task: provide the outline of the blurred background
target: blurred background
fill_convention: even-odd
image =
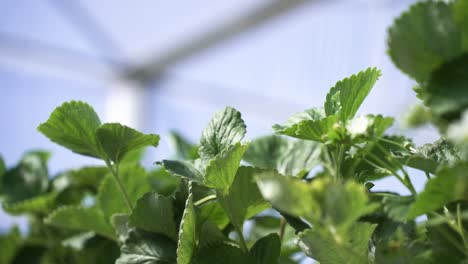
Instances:
[[[83,100],[92,105],[104,121],[118,121],[146,132],[159,133],[163,138],[158,148],[147,152],[145,166],[172,154],[166,135],[171,130],[178,131],[195,142],[213,113],[228,105],[240,110],[247,125],[249,139],[270,133],[272,124],[284,122],[289,116],[306,108],[322,105],[326,94],[336,81],[371,66],[380,68],[383,74],[360,110],[361,113],[378,113],[399,117],[416,99],[412,89],[413,82],[393,65],[386,53],[386,31],[393,19],[409,6],[414,0],[258,0],[179,1],[53,0],[33,1],[25,0],[2,0],[0,11],[0,113],[1,123],[0,152],[9,167],[14,165],[24,152],[32,148],[46,149],[54,152],[50,162],[51,173],[88,164],[100,164],[97,160],[82,157],[54,144],[36,131],[37,125],[46,120],[55,107],[68,100]],[[419,144],[434,140],[437,134],[429,128],[407,131],[401,129],[397,122],[392,131],[409,135]],[[405,192],[395,181],[383,180],[376,188]],[[22,219],[7,218],[0,211],[0,230]],[[424,176],[414,180],[420,188],[424,183]]]

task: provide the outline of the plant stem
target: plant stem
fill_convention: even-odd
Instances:
[[[133,206],[128,194],[126,191],[124,186],[119,177],[119,169],[118,164],[115,164],[115,169],[109,161],[106,161],[106,164],[110,170],[114,178],[117,183],[119,189],[122,195],[123,196],[129,210],[131,211],[133,210]]]
[[[426,177],[429,181],[431,178],[431,177],[429,173],[427,172],[425,172]]]
[[[395,146],[397,146],[402,149],[406,151],[407,151],[409,150],[402,145],[396,142],[380,137],[377,138],[377,139],[384,142],[391,144]]]
[[[459,233],[461,237],[466,251],[465,250],[465,255],[468,251],[468,242],[466,238],[465,231],[462,225],[462,220],[461,216],[460,203],[457,203],[457,228]]]
[[[283,217],[281,217],[280,223],[280,227],[279,234],[281,243],[282,242],[284,237],[286,225],[286,219]]]
[[[384,161],[382,160],[374,154],[366,149],[359,146],[355,144],[353,144],[353,146],[361,150],[366,152],[370,157],[380,164],[377,168],[382,168],[387,170],[393,174],[405,187],[407,187],[410,192],[414,195],[418,194],[417,193],[414,187],[409,179],[409,177],[405,178],[401,177],[396,171],[392,169],[387,167]],[[376,166],[375,164],[371,163],[370,163],[371,165]],[[364,159],[365,161],[369,162],[368,160]],[[406,171],[403,172],[406,173]]]
[[[248,252],[248,250],[244,237],[242,230],[238,227],[236,226],[238,225],[234,225],[236,232],[238,233],[241,244],[241,247],[244,252]]]
[[[404,168],[402,164],[398,162],[393,162],[393,160],[391,158],[391,153],[386,149],[378,143],[377,142],[377,147],[383,152],[385,153],[387,161],[396,165],[401,170],[404,175],[404,179],[407,185],[406,185],[409,189],[412,194],[414,195],[417,193],[407,172]]]
[[[209,195],[203,198],[202,198],[194,203],[195,206],[198,206],[203,204],[209,201],[213,200],[217,198],[217,196],[213,194],[214,195]]]

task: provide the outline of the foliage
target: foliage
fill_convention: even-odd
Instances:
[[[148,169],[141,166],[143,148],[158,146],[159,135],[143,133],[118,123],[102,124],[99,117],[90,105],[77,101],[67,102],[56,108],[38,130],[52,141],[76,153],[102,160],[102,165],[65,171],[51,177],[46,166],[51,154],[43,151],[30,151],[14,166],[8,168],[0,157],[0,197],[4,211],[12,215],[28,215],[29,226],[25,235],[15,227],[0,236],[0,263],[49,263],[188,264],[192,263],[277,264],[299,263],[303,258],[309,257],[326,264],[357,263],[468,263],[468,141],[468,73],[468,0],[448,1],[428,1],[417,3],[395,20],[389,31],[389,53],[396,66],[418,82],[415,91],[423,103],[406,117],[410,126],[430,122],[440,130],[441,137],[438,141],[417,147],[406,137],[385,133],[393,123],[392,117],[359,114],[359,108],[380,76],[380,70],[370,68],[337,82],[329,91],[322,107],[314,107],[294,115],[283,124],[272,126],[275,134],[244,142],[247,128],[239,111],[229,106],[216,113],[203,131],[199,143],[195,145],[174,132],[171,136],[175,151],[174,158],[160,161]],[[409,194],[373,191],[383,177],[393,177],[407,188]],[[410,178],[426,174],[427,185],[418,194]],[[409,175],[417,170],[421,173]]]

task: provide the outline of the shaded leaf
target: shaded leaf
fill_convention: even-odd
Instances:
[[[17,166],[9,170],[1,177],[2,195],[4,198],[5,202],[11,203],[20,201],[34,197],[43,193],[47,190],[49,184],[47,162],[50,155],[48,152],[38,151],[33,151],[25,154]]]
[[[341,263],[358,264],[368,263],[368,243],[374,230],[375,226],[367,223],[356,223],[351,229],[350,233],[345,237],[338,237],[328,232],[312,229],[307,230],[300,234],[300,238],[298,244],[303,250],[305,254],[313,258],[323,264],[337,264]]]
[[[314,142],[301,140],[293,141],[281,136],[273,135],[259,138],[253,141],[249,146],[243,157],[244,160],[256,167],[267,169],[276,169],[280,174],[302,177],[309,171],[318,164],[321,151],[320,145]]]
[[[129,209],[124,197],[121,192],[115,179],[112,174],[108,174],[101,184],[97,198],[100,207],[107,219],[110,219],[111,216],[116,213],[130,213]],[[146,193],[151,191],[146,172],[140,165],[134,164],[126,164],[120,167],[119,177],[129,197],[131,203],[134,205],[140,197],[141,197]]]
[[[264,173],[266,171],[250,167],[240,167],[236,175],[233,183],[226,194],[222,193],[218,193],[217,198],[220,203],[229,217],[233,225],[242,231],[243,224],[246,219],[253,216],[266,209],[269,208],[269,204],[264,200],[259,190],[254,177],[259,174]]]
[[[248,264],[255,264],[255,260],[246,253],[245,253],[239,248],[235,246],[225,243],[215,243],[217,244],[207,246],[199,250],[196,255],[193,261],[193,264],[217,264],[221,263],[226,264],[241,264],[239,263]]]
[[[58,193],[51,192],[31,198],[12,203],[3,203],[2,206],[5,211],[12,215],[17,215],[29,213],[36,214],[45,214],[49,213],[54,209],[56,205],[55,201]]]
[[[111,239],[116,239],[115,233],[113,229],[102,213],[102,212],[95,208],[84,208],[76,206],[71,206],[69,207],[62,207],[56,210],[45,219],[45,223],[59,227],[85,231],[92,231]]]
[[[151,234],[133,230],[129,232],[129,236],[125,241],[121,249],[121,256],[117,259],[116,264],[176,264],[176,243],[163,236]]]
[[[255,264],[272,264],[279,263],[279,259],[281,250],[281,242],[279,237],[275,232],[258,240],[253,246],[250,251],[250,253],[255,259]]]
[[[18,228],[14,227],[6,234],[4,234],[0,235],[0,247],[1,251],[0,258],[0,263],[4,263],[6,264],[11,263],[15,256],[21,244],[21,236],[20,232]]]
[[[402,222],[406,222],[408,213],[413,202],[414,202],[415,198],[411,196],[386,195],[382,201],[383,205],[384,212],[386,212],[389,218],[393,219],[393,220]]]
[[[162,196],[154,193],[147,193],[137,201],[136,205],[129,217],[129,223],[130,225],[146,231],[167,236],[177,242],[177,234],[176,227],[174,223],[173,207],[171,198]]]

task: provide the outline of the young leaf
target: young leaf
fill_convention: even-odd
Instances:
[[[164,236],[147,233],[141,231],[131,230],[121,249],[121,256],[117,259],[116,264],[176,264],[176,243]]]
[[[295,137],[302,139],[310,140],[319,142],[324,143],[331,140],[338,138],[334,127],[338,120],[337,120],[336,116],[329,116],[319,120],[315,120],[303,121],[298,124],[298,128],[296,131]]]
[[[277,264],[280,256],[281,248],[281,242],[279,236],[274,233],[269,235],[262,238],[256,242],[250,251],[251,255],[255,258],[255,263],[260,264]]]
[[[353,75],[338,82],[334,86],[327,95],[324,107],[327,116],[331,116],[337,114],[339,118],[338,119],[344,122],[354,116],[374,85],[380,75],[380,71],[375,68],[369,68],[364,71],[362,71],[355,75]]]
[[[157,146],[159,142],[159,136],[154,134],[144,134],[136,130],[118,123],[106,123],[97,128],[96,133],[97,138],[104,151],[112,162],[119,163],[123,159],[128,152],[140,149],[149,146]]]
[[[419,82],[423,82],[427,80],[434,69],[438,68],[444,61],[448,61],[464,52],[464,48],[462,45],[462,36],[461,31],[454,21],[451,5],[440,1],[425,1],[413,5],[410,9],[397,19],[389,30],[388,44],[389,48],[389,54],[396,66]]]
[[[211,188],[223,190],[224,192],[228,190],[234,180],[237,171],[242,157],[248,146],[248,144],[237,143],[229,147],[222,151],[219,155],[212,159],[206,167],[206,174],[203,181],[204,185]]]
[[[112,175],[108,174],[103,181],[100,186],[97,198],[100,207],[107,219],[110,219],[111,216],[116,213],[130,213],[125,200],[121,193],[117,183]],[[145,169],[136,164],[126,164],[120,167],[119,177],[125,188],[132,204],[136,203],[138,199],[146,193],[152,191],[148,183],[147,175]]]
[[[217,197],[220,203],[229,217],[233,225],[242,231],[243,224],[246,219],[255,215],[269,207],[269,205],[263,198],[254,180],[256,175],[267,172],[262,170],[250,167],[240,167],[236,175],[233,183],[226,194],[222,193],[218,193]]]
[[[33,151],[25,154],[17,166],[8,171],[1,177],[2,195],[7,203],[12,203],[17,202],[31,198],[41,194],[47,190],[49,182],[47,164],[50,155],[48,152],[38,151]]]
[[[243,138],[246,132],[246,127],[240,113],[235,109],[227,106],[224,110],[215,114],[203,132],[200,142],[199,154],[202,159],[212,159],[230,146],[235,144]]]
[[[192,163],[187,161],[169,160],[163,160],[161,163],[167,171],[173,175],[191,180],[198,183],[203,183],[204,176],[203,175]]]
[[[177,259],[177,264],[190,264],[196,248],[197,238],[197,221],[195,213],[195,208],[193,204],[192,198],[192,194],[189,194],[189,197],[188,197],[180,226],[178,238]]]
[[[100,126],[101,122],[98,116],[92,107],[86,103],[79,101],[70,101],[63,104],[55,109],[51,114],[49,118],[46,122],[39,125],[38,130],[52,141],[62,146],[67,148],[76,153],[97,158],[102,158],[102,153],[100,150],[95,134],[96,129]]]
[[[336,264],[340,263],[359,264],[368,263],[368,244],[371,236],[375,228],[375,225],[364,223],[356,223],[351,229],[351,230],[346,237],[340,237],[326,230],[309,229],[300,234],[300,238],[298,244],[305,254],[313,258],[323,264]]]
[[[56,210],[45,219],[45,223],[59,227],[72,229],[86,231],[92,231],[109,238],[115,240],[116,236],[114,230],[106,219],[102,212],[95,208],[84,208],[76,206],[72,206],[68,207],[62,207]]]
[[[444,168],[437,172],[436,177],[429,180],[424,189],[417,197],[408,214],[408,218],[412,219],[420,215],[440,208],[450,202],[463,199],[467,199],[468,187],[468,179],[466,173],[468,170],[468,164],[463,163],[454,166]]]
[[[323,108],[311,108],[301,112],[297,113],[290,117],[283,125],[275,124],[272,128],[275,133],[286,135],[293,137],[296,137],[296,132],[300,123],[304,121],[316,121],[320,120],[325,117],[325,113]]]
[[[235,246],[225,243],[215,243],[217,244],[207,246],[199,250],[196,255],[193,261],[193,264],[217,264],[221,263],[226,264],[256,264],[255,260],[251,256],[244,252],[239,248]]]
[[[318,164],[321,151],[320,145],[314,142],[301,140],[293,141],[281,136],[273,135],[259,138],[253,141],[249,146],[243,157],[244,160],[256,167],[266,169],[276,169],[281,174],[302,177],[309,171]]]
[[[176,241],[177,241],[177,234],[176,227],[174,223],[173,207],[171,198],[166,197],[153,193],[147,193],[137,201],[136,205],[129,217],[129,225],[150,232],[164,235]]]

